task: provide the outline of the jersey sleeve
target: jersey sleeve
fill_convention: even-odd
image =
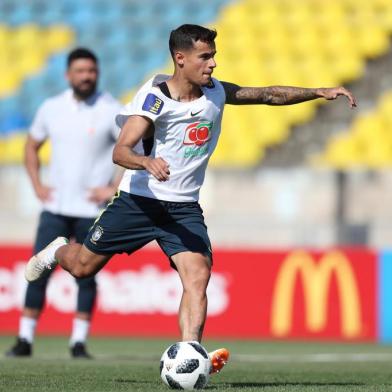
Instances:
[[[119,127],[122,128],[128,118],[133,115],[137,115],[149,118],[154,124],[162,111],[164,104],[164,100],[159,97],[154,93],[154,89],[144,89],[142,88],[135,96],[131,102],[127,104],[122,112],[116,116],[116,122]]]
[[[212,87],[213,85],[219,95],[221,101],[222,107],[226,102],[226,93],[224,88],[221,82],[218,80],[214,78],[212,78]]]
[[[38,141],[43,141],[49,136],[48,133],[48,128],[46,122],[46,116],[45,114],[47,109],[47,105],[48,104],[44,103],[39,108],[36,113],[32,123],[29,130],[29,134],[30,134],[32,138]]]

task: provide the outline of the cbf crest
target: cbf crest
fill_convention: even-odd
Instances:
[[[97,225],[91,237],[91,241],[95,243],[96,242],[100,239],[104,232],[102,227]]]

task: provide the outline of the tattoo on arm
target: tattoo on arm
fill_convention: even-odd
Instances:
[[[242,87],[232,83],[222,82],[226,95],[226,103],[235,105],[248,104],[286,105],[294,104],[310,100],[316,99],[321,97],[318,89],[286,86],[254,87]]]

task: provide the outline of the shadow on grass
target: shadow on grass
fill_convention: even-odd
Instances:
[[[367,385],[363,383],[347,382],[263,382],[235,382],[233,383],[226,383],[218,385],[212,385],[207,388],[210,389],[222,389],[222,386],[229,388],[239,388],[237,389],[255,387],[261,388],[272,387],[297,386],[302,386],[306,387],[311,386],[334,386],[338,387],[345,386],[362,386]]]
[[[114,379],[113,381],[117,383],[121,383],[138,384],[150,384],[153,382],[149,381],[138,380],[130,379]]]

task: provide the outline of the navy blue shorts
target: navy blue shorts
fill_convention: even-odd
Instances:
[[[169,202],[135,195],[120,191],[96,221],[85,239],[84,244],[88,249],[97,254],[108,255],[119,253],[132,253],[147,244],[155,240],[169,258],[175,254],[186,251],[201,253],[212,258],[211,246],[201,207],[198,202]]]

